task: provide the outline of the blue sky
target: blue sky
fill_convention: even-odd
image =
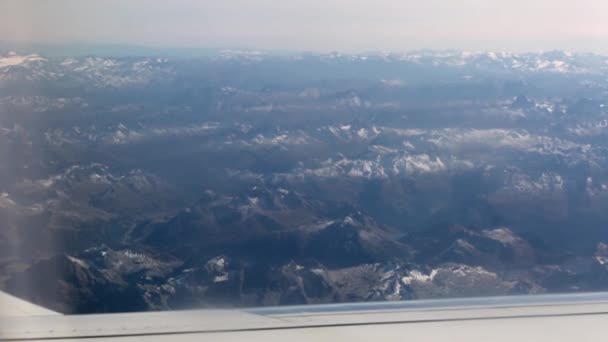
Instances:
[[[351,52],[377,50],[399,51],[425,48],[448,49],[531,51],[559,49],[608,53],[608,1],[598,0],[318,0],[167,0],[0,0],[0,40],[25,42],[130,44],[178,47],[235,47],[269,49],[318,51],[344,51]]]

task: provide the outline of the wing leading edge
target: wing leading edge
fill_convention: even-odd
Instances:
[[[235,310],[204,310],[91,315],[48,315],[3,317],[0,323],[0,340],[11,341],[34,340],[63,340],[67,341],[97,339],[107,341],[198,341],[202,340],[223,341],[247,340],[252,341],[302,341],[317,340],[321,341],[352,340],[356,341],[409,339],[428,341],[573,341],[597,341],[603,339],[608,321],[608,293],[588,293],[582,294],[499,297],[464,299],[408,301],[400,302],[339,304]]]

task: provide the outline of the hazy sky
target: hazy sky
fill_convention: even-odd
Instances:
[[[405,50],[425,48],[441,49],[450,48],[485,50],[536,50],[562,49],[608,53],[608,0],[255,0],[52,0],[0,0],[0,40],[57,43],[110,43],[181,47],[234,47],[274,49],[330,51]]]

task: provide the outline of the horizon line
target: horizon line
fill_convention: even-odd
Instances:
[[[0,40],[0,48],[7,50],[43,48],[41,49],[59,49],[63,48],[82,49],[81,54],[86,53],[86,49],[131,49],[181,52],[206,52],[212,54],[231,51],[238,52],[257,52],[269,54],[306,55],[329,55],[334,54],[354,56],[368,54],[378,55],[385,54],[402,54],[426,52],[447,52],[480,53],[528,54],[540,54],[556,52],[579,55],[589,55],[608,56],[608,53],[593,51],[586,49],[558,48],[542,49],[533,50],[525,49],[520,50],[514,49],[480,49],[449,47],[443,48],[434,48],[430,47],[405,49],[373,49],[352,51],[348,50],[326,50],[281,48],[263,48],[243,46],[215,46],[209,45],[205,46],[161,45],[136,43],[106,42],[95,43],[82,41],[62,42],[22,41]]]

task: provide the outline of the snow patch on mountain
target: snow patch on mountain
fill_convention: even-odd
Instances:
[[[393,160],[392,169],[395,174],[406,173],[406,174],[427,173],[435,173],[447,170],[445,163],[438,157],[432,157],[427,154],[420,154],[416,155],[409,155]]]
[[[494,150],[504,148],[537,153],[545,155],[550,155],[554,154],[566,156],[572,152],[579,153],[586,153],[590,151],[592,145],[586,144],[580,144],[559,138],[532,134],[525,130],[501,129],[451,129],[438,130],[430,131],[428,141],[440,148],[452,151],[478,151],[482,149]]]
[[[303,173],[320,177],[339,177],[345,175],[352,177],[356,177],[373,178],[377,177],[382,178],[386,177],[386,173],[383,166],[381,165],[379,160],[353,160],[344,157],[336,161],[331,158],[321,163],[320,167],[316,169],[305,169]]]
[[[258,145],[276,146],[283,145],[303,145],[311,143],[313,140],[310,136],[300,130],[295,132],[283,132],[280,134],[273,136],[265,136],[264,134],[260,134],[256,135],[252,140],[251,138],[251,143]]]
[[[517,192],[526,193],[534,193],[543,192],[562,191],[564,187],[564,181],[561,175],[551,172],[543,172],[539,177],[535,179],[529,175],[517,172],[515,172],[508,175],[505,186],[506,189],[511,189]]]
[[[429,274],[425,274],[420,271],[416,270],[413,270],[409,271],[407,276],[405,276],[400,280],[402,281],[404,285],[410,285],[415,282],[420,282],[424,283],[428,282],[432,282],[435,277],[438,273],[438,269],[433,269]]]
[[[573,127],[569,127],[568,131],[578,136],[583,137],[592,137],[604,134],[608,131],[608,120],[604,119],[604,120],[595,121],[591,122],[586,122],[578,123]]]
[[[42,61],[46,61],[48,60],[36,54],[24,55],[25,56],[18,55],[14,52],[10,52],[6,57],[0,57],[0,68],[4,68],[14,66],[26,64],[31,62]]]
[[[211,131],[215,130],[219,127],[219,123],[215,122],[208,122],[190,126],[167,127],[161,128],[154,128],[150,129],[149,134],[156,136],[173,136],[177,137],[188,136],[195,136],[202,135]],[[141,134],[146,135],[148,132],[144,132]]]
[[[15,207],[16,205],[16,203],[11,199],[9,194],[7,192],[3,192],[1,193],[0,194],[0,208],[6,208],[4,209]]]
[[[513,245],[517,243],[521,243],[523,240],[512,232],[510,229],[502,227],[504,228],[499,228],[488,230],[482,231],[482,235],[493,240],[498,241],[506,245]]]

